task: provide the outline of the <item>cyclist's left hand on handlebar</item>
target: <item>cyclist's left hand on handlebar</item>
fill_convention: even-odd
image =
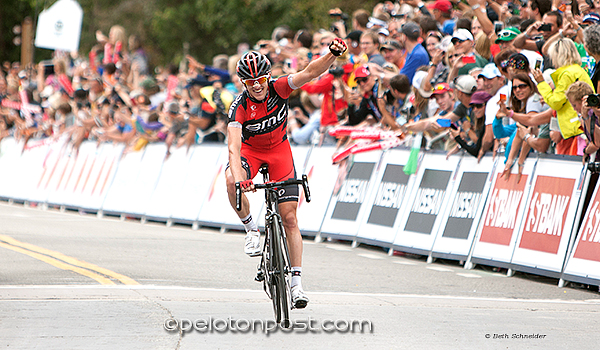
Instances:
[[[248,180],[247,180],[239,182],[242,192],[247,192],[252,191],[252,192],[256,191],[254,187],[254,185],[251,179],[250,179]]]
[[[347,46],[345,42],[341,39],[339,38],[335,38],[331,43],[329,46],[330,51],[335,57],[340,56],[347,50]]]

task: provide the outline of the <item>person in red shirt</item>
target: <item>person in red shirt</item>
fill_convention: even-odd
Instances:
[[[266,56],[256,51],[247,52],[237,63],[236,71],[244,86],[244,91],[234,101],[229,108],[228,138],[229,164],[226,170],[227,188],[229,200],[232,207],[236,207],[235,183],[239,183],[243,192],[255,191],[252,181],[262,164],[267,163],[269,167],[269,173],[271,181],[282,181],[296,177],[290,145],[287,136],[288,99],[293,90],[297,89],[322,74],[332,65],[336,58],[345,52],[347,48],[343,40],[336,37],[329,46],[330,52],[313,61],[302,71],[275,79],[271,79],[271,64]],[[297,224],[298,186],[290,186],[279,191],[279,209],[288,240],[292,273],[291,287],[292,303],[295,308],[305,308],[309,300],[301,286],[302,246],[302,237]],[[241,211],[236,211],[247,232],[245,243],[245,253],[251,256],[260,256],[260,233],[251,216],[248,198],[243,194]]]

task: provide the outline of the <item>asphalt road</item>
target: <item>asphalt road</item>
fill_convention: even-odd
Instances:
[[[423,256],[389,256],[381,249],[363,246],[352,249],[346,242],[315,243],[307,238],[304,243],[303,284],[311,300],[307,309],[293,311],[294,330],[288,333],[274,327],[271,304],[259,284],[253,281],[258,260],[246,257],[242,252],[243,235],[238,232],[221,233],[213,229],[192,230],[186,226],[167,227],[159,223],[146,224],[73,212],[46,211],[0,202],[0,349],[275,349],[281,348],[302,349],[340,348],[349,349],[555,349],[596,347],[600,340],[600,294],[577,286],[557,287],[557,280],[518,273],[509,279],[504,272],[481,267],[466,271],[456,262],[438,260],[428,265]]]

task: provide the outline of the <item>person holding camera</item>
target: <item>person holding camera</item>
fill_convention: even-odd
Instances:
[[[344,67],[338,64],[334,64],[332,68],[318,80],[311,81],[300,88],[310,94],[322,94],[323,98],[321,106],[321,114],[320,125],[323,128],[337,124],[341,116],[348,105],[345,99],[345,95],[346,91],[345,84],[343,77],[345,73]]]
[[[402,74],[398,74],[390,79],[389,84],[390,88],[383,93],[378,99],[378,106],[382,116],[382,122],[388,126],[393,130],[400,130],[402,125],[406,124],[407,118],[403,109],[405,101],[411,90],[411,85],[407,77]]]
[[[593,88],[589,84],[579,81],[571,85],[565,93],[570,103],[578,114],[582,126],[588,142],[583,150],[583,162],[586,162],[588,157],[599,149],[600,139],[600,100],[599,95],[594,94]]]
[[[355,69],[354,73],[356,82],[358,86],[358,91],[354,91],[350,94],[348,104],[348,120],[347,125],[354,126],[364,122],[371,115],[377,123],[382,120],[382,115],[377,105],[377,97],[380,90],[380,81],[373,73],[372,75],[368,66],[362,65]],[[359,106],[355,105],[359,102]]]
[[[547,55],[543,54],[542,49],[547,40],[559,32],[563,25],[563,17],[561,13],[557,11],[552,11],[545,14],[542,21],[537,21],[532,24],[521,34],[517,35],[513,42],[513,46],[518,49],[523,49],[540,52],[544,56],[544,61],[543,65],[545,69],[551,67],[551,62]]]

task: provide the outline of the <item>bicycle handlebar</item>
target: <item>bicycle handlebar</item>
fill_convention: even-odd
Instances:
[[[286,186],[291,185],[302,185],[307,203],[311,201],[311,198],[308,184],[307,175],[302,175],[302,179],[291,179],[283,181],[277,182],[270,182],[262,184],[254,184],[254,189],[269,189],[273,188]],[[236,207],[237,211],[241,211],[242,204],[241,201],[241,196],[242,192],[241,190],[240,183],[236,181],[235,185],[236,195]]]

